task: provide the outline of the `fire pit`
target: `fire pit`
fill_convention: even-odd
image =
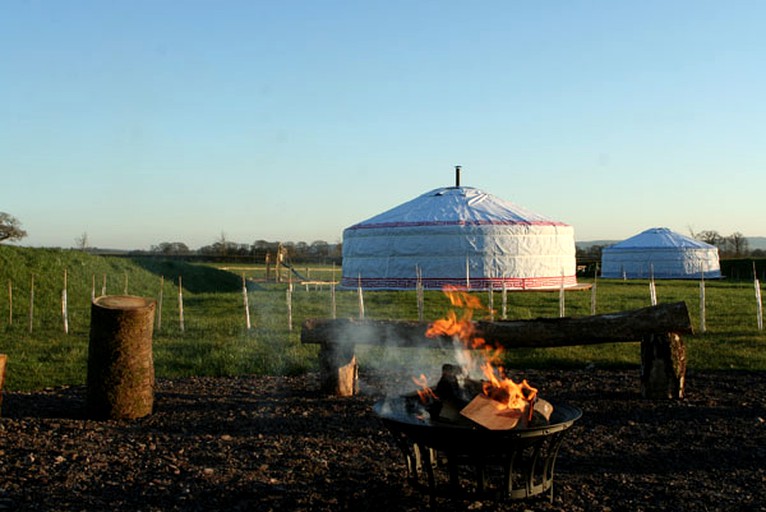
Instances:
[[[461,315],[453,308],[446,317],[429,325],[426,337],[452,336],[457,364],[447,363],[442,366],[441,378],[434,388],[430,387],[425,373],[411,379],[420,388],[416,392],[375,403],[373,410],[391,432],[405,459],[409,480],[413,486],[429,494],[432,502],[440,495],[503,499],[527,498],[547,492],[553,501],[553,478],[555,461],[565,433],[582,414],[579,409],[565,404],[554,404],[539,397],[537,389],[524,380],[519,383],[511,379],[500,363],[502,349],[477,336],[471,319],[474,311],[483,307],[478,299],[464,291],[451,288],[445,290],[452,306],[463,309]]]
[[[547,424],[509,430],[491,430],[468,424],[460,424],[440,420],[412,407],[410,397],[398,397],[382,400],[374,404],[373,410],[392,434],[398,447],[404,455],[409,483],[417,489],[428,494],[432,502],[438,497],[466,497],[502,500],[526,498],[548,492],[553,501],[553,482],[555,461],[566,431],[583,415],[578,408],[562,403],[552,403],[553,411]]]

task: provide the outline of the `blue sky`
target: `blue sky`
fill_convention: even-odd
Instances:
[[[0,5],[0,208],[18,218],[29,233],[23,245],[71,247],[84,232],[96,247],[143,249],[167,241],[181,241],[195,249],[224,237],[234,242],[341,240],[343,229],[440,186],[454,184],[453,165],[463,165],[463,182],[574,227],[577,240],[623,239],[651,227],[664,226],[683,233],[706,230],[766,236],[766,34],[766,3],[759,1],[549,1],[351,1],[115,0],[111,1],[5,0]]]

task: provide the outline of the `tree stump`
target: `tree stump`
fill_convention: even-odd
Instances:
[[[5,354],[0,354],[0,417],[2,414],[2,407],[3,389],[5,377],[5,372],[7,357]]]
[[[152,299],[123,295],[119,296],[102,296],[93,301],[91,309],[91,322],[87,374],[87,408],[89,416],[94,419],[133,419],[152,414],[154,394],[154,372],[152,346],[153,325],[156,302]]]
[[[672,333],[654,334],[648,335],[643,338],[641,344],[641,393],[644,398],[659,399],[682,399],[684,395],[686,364],[686,350],[679,333]]]
[[[355,346],[351,344],[322,343],[319,355],[320,369],[320,388],[322,392],[330,395],[347,397],[356,395],[358,391],[358,362],[355,356]]]

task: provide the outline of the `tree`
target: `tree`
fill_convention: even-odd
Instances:
[[[321,240],[317,240],[312,242],[309,248],[310,254],[314,257],[322,258],[326,258],[329,254],[329,244],[325,241]]]
[[[156,253],[168,255],[185,255],[191,252],[189,248],[185,243],[181,242],[163,242],[158,245],[151,246],[150,250],[152,253]]]
[[[27,233],[21,227],[21,223],[13,216],[4,212],[0,212],[0,242],[7,240],[19,240],[27,236]]]
[[[89,246],[89,242],[87,232],[83,232],[81,236],[76,238],[75,237],[75,242],[76,246],[75,246],[78,250],[85,251],[87,250]]]
[[[722,236],[717,231],[707,230],[696,233],[692,232],[692,236],[697,240],[713,245],[717,247],[721,256],[732,257],[748,256],[749,252],[749,243],[747,238],[740,232],[736,232],[728,236]]]
[[[727,242],[733,252],[734,256],[744,256],[748,254],[749,250],[749,244],[747,238],[740,232],[736,232],[727,237]]]
[[[702,231],[693,235],[693,238],[717,247],[721,245],[723,238],[717,231],[711,230]]]

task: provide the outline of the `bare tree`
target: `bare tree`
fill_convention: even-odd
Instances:
[[[7,240],[19,240],[27,236],[27,233],[21,227],[21,223],[13,216],[4,212],[0,212],[0,242]]]
[[[707,230],[694,234],[694,238],[714,246],[720,246],[724,238],[716,231],[712,230]]]
[[[749,244],[747,238],[740,232],[736,232],[727,237],[727,242],[733,252],[734,256],[743,256],[748,254],[749,250]]]
[[[710,230],[706,230],[696,233],[692,232],[693,238],[715,246],[718,248],[721,255],[738,257],[749,255],[749,243],[747,238],[740,232],[736,232],[728,236],[722,236],[716,231]]]
[[[75,246],[78,250],[85,251],[88,249],[89,245],[89,241],[87,232],[83,232],[81,236],[76,238],[75,237],[75,242],[76,246]]]
[[[221,231],[220,237],[214,244],[215,247],[217,247],[218,251],[221,256],[226,256],[228,252],[229,248],[229,242],[224,231]]]

